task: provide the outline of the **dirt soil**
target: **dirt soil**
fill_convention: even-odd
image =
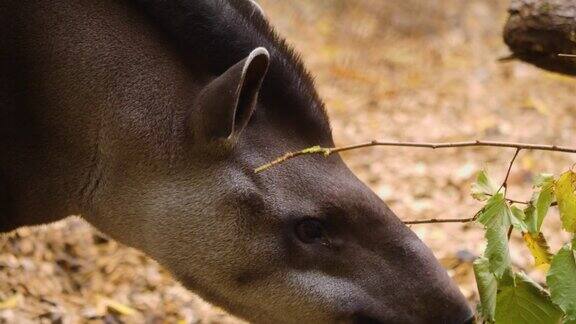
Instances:
[[[576,79],[548,73],[521,63],[498,63],[497,59],[508,54],[500,35],[506,16],[506,0],[389,0],[315,0],[281,1],[261,0],[262,6],[278,30],[293,44],[317,79],[319,91],[326,102],[337,144],[344,145],[375,139],[443,142],[479,139],[555,144],[576,147]],[[19,230],[9,236],[0,237],[0,323],[101,323],[238,323],[236,319],[205,303],[172,280],[165,270],[140,253],[107,239],[77,217],[50,226]],[[471,217],[481,206],[468,195],[476,170],[485,167],[498,179],[502,179],[514,150],[493,148],[468,148],[443,150],[386,148],[372,148],[344,154],[345,159],[358,176],[377,192],[403,220]],[[472,304],[476,303],[477,297],[470,261],[484,250],[483,234],[479,226],[468,224],[443,224],[439,225],[416,225],[411,228],[432,248]],[[533,177],[540,172],[560,173],[576,163],[576,157],[567,154],[523,151],[510,175],[510,197],[527,201]],[[533,269],[533,261],[519,237],[513,236],[513,264],[541,281],[544,277],[542,271]],[[554,252],[566,241],[554,216],[545,222],[545,231]]]

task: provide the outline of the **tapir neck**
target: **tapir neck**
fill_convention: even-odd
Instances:
[[[155,161],[168,162],[177,155],[178,142],[183,136],[183,120],[190,103],[208,76],[199,68],[190,74],[192,62],[183,62],[178,54],[137,11],[120,1],[7,1],[0,4],[0,48],[11,49],[0,54],[0,232],[20,226],[51,222],[73,214],[83,214],[95,218],[114,195],[124,195],[109,188],[106,197],[100,195],[103,187],[116,188],[116,183],[126,184],[145,176],[142,170],[159,168]],[[135,171],[134,165],[144,166]]]

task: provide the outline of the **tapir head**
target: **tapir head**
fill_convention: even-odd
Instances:
[[[181,283],[207,300],[243,318],[260,323],[468,323],[472,315],[464,298],[428,249],[394,214],[377,196],[354,176],[338,157],[309,156],[296,159],[256,175],[254,169],[287,151],[319,144],[333,146],[329,130],[319,126],[315,132],[304,130],[315,123],[304,121],[298,126],[298,115],[266,113],[273,100],[260,101],[262,83],[275,81],[266,79],[271,57],[265,49],[258,48],[226,71],[208,82],[196,97],[189,115],[184,118],[188,135],[184,142],[189,148],[179,162],[172,164],[173,175],[154,182],[147,191],[138,192],[139,198],[146,203],[146,219],[141,228],[145,235],[132,244],[142,248],[170,270]],[[289,103],[278,100],[275,104],[281,106]]]

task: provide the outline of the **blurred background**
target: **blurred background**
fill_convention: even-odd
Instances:
[[[506,18],[507,0],[299,0],[287,1],[259,0],[274,27],[298,50],[314,76],[331,118],[337,146],[375,139],[406,141],[450,141],[486,139],[576,146],[576,79],[548,73],[522,63],[498,63],[497,59],[509,53],[500,36]],[[0,323],[239,323],[236,319],[203,302],[180,286],[157,264],[140,253],[109,240],[77,218],[48,226],[19,230],[11,235],[0,237]],[[503,177],[514,150],[491,148],[475,148],[439,150],[390,148],[372,148],[346,153],[344,158],[354,171],[405,220],[433,218],[464,218],[473,216],[481,205],[470,197],[469,189],[477,171],[485,166],[499,182]],[[430,246],[473,305],[478,301],[471,263],[484,249],[483,232],[479,226],[468,224],[442,224],[438,225],[415,225],[411,228]],[[560,173],[576,163],[575,157],[567,154],[523,151],[511,173],[509,197],[528,201],[533,177],[540,172]],[[533,260],[519,237],[513,237],[512,259],[515,266],[542,282],[544,273],[532,268]],[[554,252],[568,239],[561,235],[557,217],[548,217],[543,229]]]

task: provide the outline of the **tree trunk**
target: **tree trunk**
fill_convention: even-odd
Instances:
[[[565,74],[576,76],[576,56],[570,57],[576,53],[576,0],[512,0],[509,9],[509,17],[504,30],[504,40],[512,52],[514,57],[544,69]],[[558,54],[568,54],[568,56],[562,56]]]

